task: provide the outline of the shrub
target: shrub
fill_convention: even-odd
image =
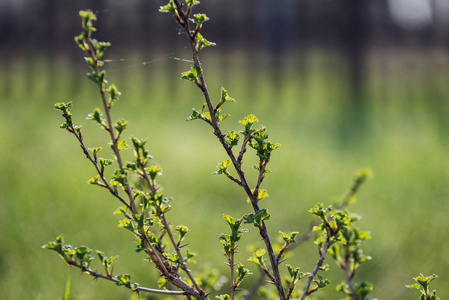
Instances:
[[[216,45],[203,37],[200,32],[208,17],[203,13],[193,14],[193,9],[200,2],[193,0],[171,0],[159,10],[171,14],[186,35],[192,54],[192,67],[182,74],[182,78],[191,82],[201,90],[205,102],[200,109],[193,109],[187,121],[200,120],[208,125],[228,156],[218,164],[215,174],[222,175],[233,182],[244,191],[253,212],[236,218],[229,215],[223,216],[231,231],[219,235],[229,270],[229,286],[226,294],[214,296],[222,300],[240,298],[248,299],[257,294],[258,299],[308,299],[331,283],[324,275],[329,266],[324,262],[329,255],[334,259],[338,267],[342,269],[345,280],[335,287],[348,299],[366,300],[373,289],[373,285],[367,281],[355,282],[354,277],[359,267],[372,258],[362,253],[361,244],[370,237],[369,232],[360,230],[354,224],[360,218],[348,210],[348,205],[353,202],[360,187],[370,175],[370,171],[360,171],[343,200],[330,206],[319,203],[308,211],[316,216],[316,222],[302,236],[297,232],[280,232],[283,242],[277,252],[267,229],[267,224],[271,217],[267,209],[261,207],[262,200],[268,197],[268,191],[262,188],[265,177],[271,172],[267,168],[274,150],[280,147],[280,143],[270,142],[266,126],[256,127],[259,118],[251,114],[239,122],[241,128],[224,133],[219,125],[231,116],[222,111],[225,106],[235,101],[225,88],[221,88],[221,96],[215,104],[211,99],[199,57],[202,49]],[[62,235],[43,246],[58,253],[69,266],[74,267],[91,276],[114,282],[117,286],[123,286],[137,293],[150,293],[201,299],[209,299],[212,293],[220,289],[220,277],[211,271],[194,275],[187,265],[194,262],[195,253],[187,248],[186,239],[191,230],[185,225],[171,226],[167,216],[171,208],[170,198],[165,195],[157,181],[162,172],[161,167],[151,164],[152,158],[146,146],[147,141],[132,136],[128,142],[123,136],[128,123],[125,119],[112,120],[111,111],[121,95],[115,85],[107,83],[103,57],[110,44],[93,39],[95,14],[88,10],[80,12],[83,32],[74,39],[85,55],[85,59],[91,70],[87,77],[97,85],[102,108],[96,108],[87,117],[98,124],[109,136],[112,158],[100,157],[101,147],[88,148],[85,144],[81,126],[74,124],[73,117],[69,109],[73,103],[56,103],[55,108],[61,112],[65,121],[61,126],[77,139],[85,157],[91,162],[96,174],[87,182],[107,190],[122,205],[114,213],[122,216],[119,226],[130,231],[134,237],[138,253],[142,252],[159,272],[160,277],[157,288],[144,287],[132,281],[130,274],[113,274],[113,265],[118,257],[107,257],[103,251],[94,251],[84,246],[74,247],[65,244]],[[241,285],[252,273],[247,266],[236,260],[240,240],[248,231],[243,228],[244,224],[255,227],[265,246],[263,249],[256,249],[247,261],[255,264],[261,275],[249,290],[242,290]],[[283,263],[287,252],[292,252],[299,244],[313,237],[318,249],[318,260],[311,272],[304,272],[298,267]],[[421,290],[421,299],[438,299],[433,292],[428,291],[427,286],[436,276],[427,277],[421,276],[413,279],[419,283],[407,287]],[[251,184],[243,167],[244,161],[252,150],[257,162],[253,167],[257,180]],[[90,267],[96,254],[103,270],[99,273]],[[134,155],[133,161],[125,161],[123,153],[131,148]],[[69,277],[63,299],[68,299],[70,284]],[[271,285],[266,287],[265,280]]]

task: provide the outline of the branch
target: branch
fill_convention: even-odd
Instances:
[[[265,173],[266,167],[269,161],[270,160],[265,160],[263,163],[259,164],[259,174],[255,189],[254,190],[253,194],[254,194],[256,198],[258,198],[258,194],[260,186],[265,177]]]
[[[107,280],[113,282],[117,284],[117,283],[121,281],[116,277],[114,276],[107,276],[100,273],[96,272],[73,261],[68,261],[70,262],[67,262],[70,266],[75,267],[81,269],[82,272],[87,274],[90,275],[96,279],[99,278]],[[130,284],[130,286],[124,286],[126,287],[133,290],[133,291],[140,292],[145,292],[161,294],[172,295],[186,295],[186,291],[180,291],[164,290],[142,287],[136,286],[138,287],[132,288]]]
[[[182,269],[187,275],[191,281],[195,288],[198,293],[202,295],[205,295],[204,291],[201,288],[188,268],[183,257],[178,244],[175,240],[169,224],[165,216],[165,213],[162,212],[160,217],[165,231],[168,235],[173,246],[180,260],[182,265]],[[141,166],[141,175],[144,179],[152,193],[156,193],[157,189],[154,182],[149,178],[144,166]]]
[[[165,231],[168,233],[170,240],[181,262],[182,267],[181,267],[183,271],[187,274],[189,278],[192,282],[195,288],[200,295],[205,295],[205,293],[200,287],[193,276],[191,272],[188,268],[183,257],[181,251],[180,253],[180,248],[178,244],[175,240],[171,231],[168,223],[165,217],[165,215],[162,211],[161,216],[161,217]]]
[[[354,272],[350,271],[348,267],[349,267],[349,259],[350,257],[349,252],[345,257],[345,264],[343,268],[346,276],[346,279],[351,290],[353,300],[359,300],[359,298],[357,297],[354,285],[352,278],[353,278]]]
[[[251,140],[251,136],[249,134],[244,140],[242,143],[241,149],[238,157],[237,162],[241,165],[243,157],[247,149],[246,147],[250,140]]]
[[[183,281],[177,272],[169,269],[169,266],[166,266],[166,260],[160,257],[152,246],[146,235],[143,235],[147,249],[144,251],[149,255],[151,259],[155,264],[158,269],[167,280],[171,283],[184,291],[184,295],[188,297],[192,296],[196,298],[209,300],[208,296],[203,291],[199,292],[192,287],[187,283]]]
[[[196,84],[201,91],[206,103],[210,116],[210,124],[214,130],[214,134],[219,140],[233,164],[240,180],[241,185],[250,199],[252,205],[255,212],[260,210],[258,203],[257,194],[255,197],[248,183],[241,167],[241,163],[235,156],[230,146],[226,142],[225,135],[222,133],[214,113],[214,109],[205,80],[203,72],[200,72],[198,76],[198,81]],[[259,231],[264,241],[270,260],[271,265],[273,272],[273,282],[276,287],[281,300],[285,300],[285,292],[283,288],[276,258],[268,232],[265,224],[263,221]],[[180,22],[178,17],[175,17],[179,25],[183,28],[185,33],[188,38],[192,53],[194,68],[201,69],[201,64],[199,58],[199,50],[196,49],[195,41],[196,35],[194,35],[190,29],[190,25],[188,21],[188,16],[182,9],[182,5],[178,0],[174,0],[177,14],[183,22]],[[241,150],[240,160],[245,150]]]
[[[108,127],[104,128],[109,132],[112,144],[114,154],[116,157],[117,163],[122,173],[125,173],[121,156],[117,143],[118,141],[115,135],[111,117],[110,112],[110,107],[109,107],[106,99],[105,90],[101,82],[98,85],[101,98],[106,116]],[[99,75],[100,71],[98,63],[98,59],[93,47],[92,42],[88,28],[84,28],[84,37],[87,48],[86,52],[93,60],[93,71],[95,75]],[[127,195],[130,201],[129,205],[133,213],[138,213],[131,187],[128,181],[128,177],[125,177],[125,184],[124,188]]]
[[[234,300],[235,296],[235,292],[236,288],[234,277],[234,261],[235,247],[233,244],[232,247],[229,260],[230,272],[230,279],[231,287],[230,296],[231,300]]]
[[[325,242],[324,246],[319,259],[311,275],[308,276],[308,281],[306,286],[304,290],[304,294],[302,295],[301,300],[303,300],[317,289],[309,291],[310,286],[314,278],[317,274],[324,262],[330,243],[330,237],[328,237]]]
[[[129,204],[124,200],[116,190],[112,188],[107,180],[104,176],[104,172],[101,171],[98,167],[98,163],[96,159],[91,156],[83,141],[83,137],[80,131],[75,130],[75,128],[72,120],[63,114],[63,115],[66,119],[67,124],[69,124],[69,128],[67,128],[68,131],[74,135],[77,139],[83,151],[83,153],[89,161],[93,164],[95,168],[97,173],[102,181],[102,185],[99,185],[105,188],[129,209],[131,210],[131,208]]]

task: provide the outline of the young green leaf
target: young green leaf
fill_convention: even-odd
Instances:
[[[126,120],[122,119],[120,120],[119,120],[114,124],[114,128],[118,131],[119,135],[121,134],[126,127],[128,123]]]
[[[157,176],[163,175],[162,174],[162,168],[158,166],[152,166],[148,168],[146,168],[146,171],[149,175],[151,179],[151,180],[155,180]]]
[[[209,18],[205,15],[207,14],[194,14],[194,21],[197,25],[198,26],[202,26],[203,23],[209,20]]]
[[[309,210],[309,212],[316,215],[322,219],[323,220],[324,220],[326,215],[331,211],[332,211],[332,207],[330,206],[326,208],[324,206],[322,203],[318,203],[316,206]]]
[[[211,42],[207,40],[198,32],[196,36],[196,44],[195,48],[197,52],[201,51],[203,48],[211,46],[216,46],[216,43],[212,42]]]
[[[244,223],[247,224],[248,224],[252,223],[255,227],[259,228],[262,226],[262,222],[269,219],[270,218],[270,214],[268,213],[267,209],[262,209],[253,214],[248,214],[244,216],[243,217]]]
[[[159,11],[161,12],[175,14],[176,12],[176,7],[173,0],[170,0],[168,4],[160,7]]]
[[[119,140],[117,143],[117,147],[119,151],[121,150],[128,149],[129,147],[126,142],[125,140]]]
[[[226,174],[228,172],[227,169],[232,163],[230,160],[224,160],[222,163],[217,166],[218,170],[212,174]]]
[[[265,268],[265,264],[266,258],[264,258],[264,254],[266,253],[265,249],[259,249],[255,252],[254,251],[253,256],[248,259],[248,261],[257,263],[258,264],[263,268]]]
[[[295,237],[300,233],[298,232],[292,232],[288,234],[281,231],[280,232],[280,233],[283,239],[287,246],[291,244],[292,243],[296,242],[295,239]]]
[[[109,159],[101,158],[100,156],[99,161],[101,166],[103,167],[108,166],[112,164],[113,160]]]
[[[229,146],[233,147],[237,145],[239,141],[240,137],[238,133],[235,131],[229,131],[231,132],[227,132],[226,137],[226,142]]]
[[[269,196],[268,192],[264,189],[262,189],[258,191],[258,195],[257,200],[259,201],[263,199],[264,198],[268,198]]]
[[[198,76],[202,73],[202,69],[198,67],[194,66],[188,71],[182,73],[182,79],[188,80],[194,82],[196,85],[198,82]]]
[[[119,275],[117,276],[118,282],[116,284],[119,286],[125,286],[131,289],[131,276],[128,274],[122,274],[124,275]]]
[[[88,184],[96,185],[100,185],[101,184],[99,180],[101,178],[99,177],[101,176],[97,175],[88,180]]]
[[[236,287],[240,285],[244,278],[252,274],[249,270],[250,269],[245,268],[243,264],[240,263],[236,265],[237,278],[235,280],[235,285]]]
[[[179,239],[178,240],[178,246],[181,243],[184,238],[186,234],[190,232],[190,229],[186,226],[182,225],[178,225],[176,228],[176,231],[178,231],[180,235]]]
[[[413,289],[420,290],[421,294],[421,295],[420,299],[425,300],[439,300],[440,298],[436,296],[436,291],[431,291],[428,289],[430,282],[431,282],[438,277],[438,276],[434,274],[429,276],[424,276],[422,273],[418,276],[413,278],[417,283],[409,285],[406,285],[407,288]]]

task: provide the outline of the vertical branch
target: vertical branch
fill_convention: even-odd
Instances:
[[[121,156],[120,151],[117,144],[118,140],[115,135],[114,129],[110,113],[110,108],[108,105],[103,84],[105,82],[99,82],[98,85],[102,103],[106,115],[107,123],[107,128],[104,128],[109,132],[111,140],[114,153],[116,157],[117,163],[121,172],[125,174]],[[100,71],[98,63],[98,59],[96,53],[92,44],[90,33],[86,27],[84,30],[84,40],[87,47],[86,51],[93,61],[93,71],[95,75],[99,75]],[[135,202],[133,194],[127,177],[125,177],[125,191],[128,196],[130,203],[131,210],[135,215],[138,211]]]
[[[313,292],[313,290],[309,290],[312,282],[314,278],[317,274],[323,264],[330,244],[330,240],[328,236],[324,244],[323,250],[321,250],[321,254],[319,259],[311,275],[308,276],[308,281],[304,290],[304,292],[301,298],[301,300],[303,300]]]
[[[234,264],[235,246],[233,242],[232,246],[229,260],[230,272],[230,279],[231,285],[230,296],[231,300],[234,300],[235,296],[235,290],[236,288],[234,276],[234,268],[235,262]]]
[[[196,281],[191,272],[188,268],[182,255],[180,251],[180,248],[178,244],[177,244],[171,231],[169,225],[165,216],[165,213],[161,212],[161,218],[165,230],[168,234],[171,242],[174,247],[177,254],[181,262],[182,267],[181,267],[183,271],[187,274],[189,278],[192,282],[195,288],[198,292],[199,294],[203,295],[205,294]]]
[[[201,71],[198,75],[198,80],[196,84],[201,90],[207,106],[210,116],[210,123],[216,136],[229,157],[235,169],[242,184],[241,185],[249,198],[255,212],[260,210],[258,203],[257,194],[253,193],[246,179],[244,172],[241,167],[241,157],[236,158],[231,148],[226,142],[225,136],[220,129],[210,97],[203,72]],[[199,58],[199,50],[196,46],[197,31],[193,31],[190,29],[189,18],[190,10],[183,12],[182,5],[178,0],[173,0],[176,8],[175,18],[180,26],[183,28],[188,40],[192,52],[193,64],[196,69],[201,70],[201,64]],[[269,256],[274,279],[273,282],[279,294],[280,300],[284,300],[286,296],[283,288],[277,261],[265,222],[262,221],[259,231],[264,242]],[[258,182],[261,182],[262,176],[259,176]]]
[[[357,296],[352,278],[354,273],[351,271],[350,270],[350,261],[349,263],[350,256],[348,253],[345,257],[345,263],[344,268],[343,268],[345,273],[346,279],[350,288],[352,294],[353,300],[359,300]]]

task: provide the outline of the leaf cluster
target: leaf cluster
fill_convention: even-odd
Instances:
[[[261,299],[304,299],[329,285],[330,281],[318,273],[329,270],[329,266],[323,263],[329,254],[344,273],[346,279],[335,288],[345,294],[345,299],[366,300],[373,289],[373,285],[367,281],[355,282],[354,277],[360,265],[372,259],[361,250],[362,243],[370,238],[369,232],[360,230],[353,224],[360,218],[344,208],[355,201],[355,195],[364,181],[371,176],[369,171],[360,172],[343,200],[332,207],[319,203],[308,211],[319,219],[311,230],[300,236],[298,231],[287,233],[280,231],[283,243],[274,247],[266,225],[271,216],[267,209],[260,207],[260,200],[270,197],[262,186],[273,151],[280,148],[281,144],[270,142],[266,126],[254,127],[260,121],[253,113],[238,122],[243,128],[226,132],[221,131],[221,123],[232,116],[222,112],[224,103],[235,101],[222,86],[219,100],[212,102],[198,55],[204,48],[216,45],[202,36],[200,31],[209,19],[205,13],[192,13],[199,0],[169,0],[167,4],[160,7],[160,11],[171,14],[187,36],[192,53],[192,66],[180,76],[197,86],[201,91],[205,101],[201,109],[193,109],[187,121],[202,120],[210,126],[227,155],[213,174],[224,175],[243,189],[253,210],[237,219],[229,215],[222,215],[230,228],[230,232],[219,236],[230,271],[230,293],[215,297],[224,300],[234,300],[241,283],[253,273],[241,263],[236,263],[236,257],[243,234],[248,232],[242,224],[251,224],[256,227],[265,247],[254,251],[248,261],[256,264],[262,275],[244,298],[248,299],[257,291]],[[166,216],[171,208],[171,198],[167,197],[157,181],[162,174],[162,167],[151,164],[152,157],[147,149],[147,141],[134,137],[122,138],[129,124],[125,119],[111,120],[111,110],[121,94],[115,85],[108,83],[103,58],[111,43],[98,41],[92,37],[96,15],[90,10],[80,12],[83,30],[74,40],[85,55],[85,60],[90,69],[87,77],[97,85],[102,107],[95,108],[86,118],[95,122],[110,138],[108,153],[103,157],[99,156],[104,147],[97,146],[89,148],[85,145],[81,127],[73,124],[73,117],[69,109],[73,103],[58,102],[54,107],[61,112],[65,121],[60,127],[75,136],[85,156],[93,165],[96,174],[87,182],[105,189],[122,204],[114,213],[122,217],[118,226],[132,232],[137,252],[143,253],[160,273],[159,289],[146,288],[132,282],[130,274],[113,275],[113,264],[118,256],[108,257],[101,251],[95,250],[103,270],[100,274],[89,267],[95,256],[93,251],[85,246],[75,247],[65,245],[62,235],[42,247],[58,253],[68,265],[94,277],[108,280],[137,292],[146,292],[185,296],[189,299],[209,299],[209,291],[220,289],[224,282],[223,278],[216,270],[207,268],[195,277],[186,263],[194,263],[196,254],[187,249],[186,239],[191,231],[186,225],[171,225]],[[286,264],[286,275],[282,280],[279,266],[285,259],[285,254],[310,237],[312,232],[317,233],[315,242],[318,247],[319,258],[312,272],[302,272],[300,268]],[[413,279],[418,283],[406,286],[421,292],[420,300],[439,300],[435,292],[427,288],[436,275],[426,277],[421,275]],[[257,172],[257,181],[251,185],[242,167],[248,148],[253,149],[258,162],[253,167]],[[274,297],[264,285],[266,277],[276,291]],[[131,150],[134,158],[126,162],[123,154]]]
[[[430,282],[431,282],[438,277],[438,276],[434,274],[429,276],[424,276],[422,273],[418,276],[413,278],[413,279],[416,283],[410,285],[406,285],[407,288],[418,290],[421,292],[420,300],[439,300],[440,298],[436,296],[436,292],[435,290],[431,291],[429,288]]]

